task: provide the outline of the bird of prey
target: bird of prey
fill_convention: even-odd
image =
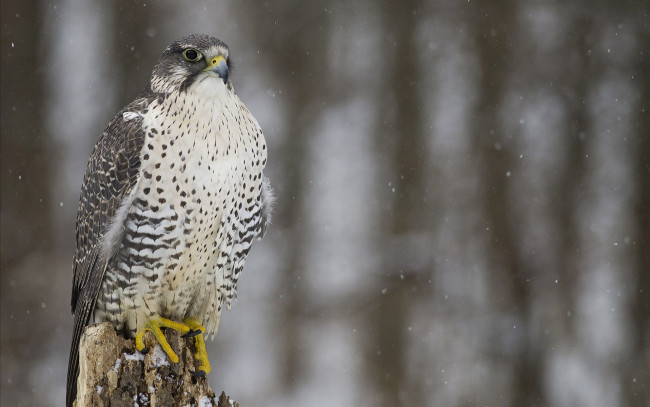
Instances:
[[[79,364],[79,341],[85,327],[90,324],[108,321],[119,331],[135,339],[137,350],[144,350],[143,334],[150,330],[173,363],[179,360],[159,328],[172,328],[195,338],[199,367],[195,373],[202,375],[210,371],[203,335],[215,335],[223,306],[229,308],[236,293],[237,282],[253,239],[263,236],[269,221],[273,197],[268,180],[263,174],[267,159],[266,143],[259,124],[235,93],[230,75],[231,61],[228,45],[209,35],[190,35],[170,44],[160,58],[143,93],[116,115],[102,134],[90,157],[83,182],[76,225],[76,246],[71,306],[74,317],[74,329],[68,371],[66,404],[70,407],[75,399]]]

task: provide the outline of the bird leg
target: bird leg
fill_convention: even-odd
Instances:
[[[195,347],[196,349],[195,358],[201,362],[201,364],[196,372],[190,372],[195,375],[203,376],[209,373],[211,369],[205,346],[204,335],[205,329],[197,318],[187,318],[183,321],[191,330],[186,336],[195,336]]]
[[[160,328],[170,328],[186,334],[188,332],[192,329],[185,324],[160,317],[153,317],[155,318],[148,319],[144,328],[136,334],[136,349],[142,351],[145,347],[143,339],[146,331],[151,331],[154,335],[156,339],[173,363],[178,363],[180,360],[169,344]]]

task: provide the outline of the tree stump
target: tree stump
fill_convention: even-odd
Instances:
[[[77,384],[77,396],[75,407],[123,407],[144,406],[157,407],[180,406],[211,407],[238,407],[238,403],[230,401],[223,391],[218,398],[210,387],[207,378],[194,376],[189,372],[197,370],[198,365],[193,356],[194,351],[193,338],[183,339],[178,331],[164,330],[167,340],[179,357],[179,364],[172,363],[150,333],[145,334],[145,344],[151,350],[146,354],[141,353],[135,349],[135,341],[118,335],[109,323],[87,326],[81,339],[79,352],[80,360],[80,372]]]

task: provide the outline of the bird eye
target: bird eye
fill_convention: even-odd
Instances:
[[[191,62],[195,62],[201,59],[202,56],[200,52],[194,49],[190,48],[191,49],[186,49],[183,53],[184,58],[189,61]]]

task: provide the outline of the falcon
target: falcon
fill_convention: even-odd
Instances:
[[[115,116],[100,137],[90,157],[83,181],[76,225],[76,245],[71,305],[74,318],[74,329],[68,369],[66,404],[71,407],[76,395],[76,384],[79,371],[79,341],[86,325],[108,321],[120,332],[135,339],[137,349],[146,352],[143,337],[150,330],[172,362],[177,363],[178,359],[160,329],[170,328],[194,337],[199,366],[195,374],[204,375],[211,371],[205,348],[204,336],[216,334],[223,306],[229,309],[236,294],[237,283],[253,239],[262,237],[270,220],[273,197],[268,180],[263,174],[267,159],[266,143],[259,124],[235,93],[230,75],[231,61],[229,49],[225,43],[209,35],[190,35],[172,43],[165,50],[154,68],[148,85],[142,93]]]

